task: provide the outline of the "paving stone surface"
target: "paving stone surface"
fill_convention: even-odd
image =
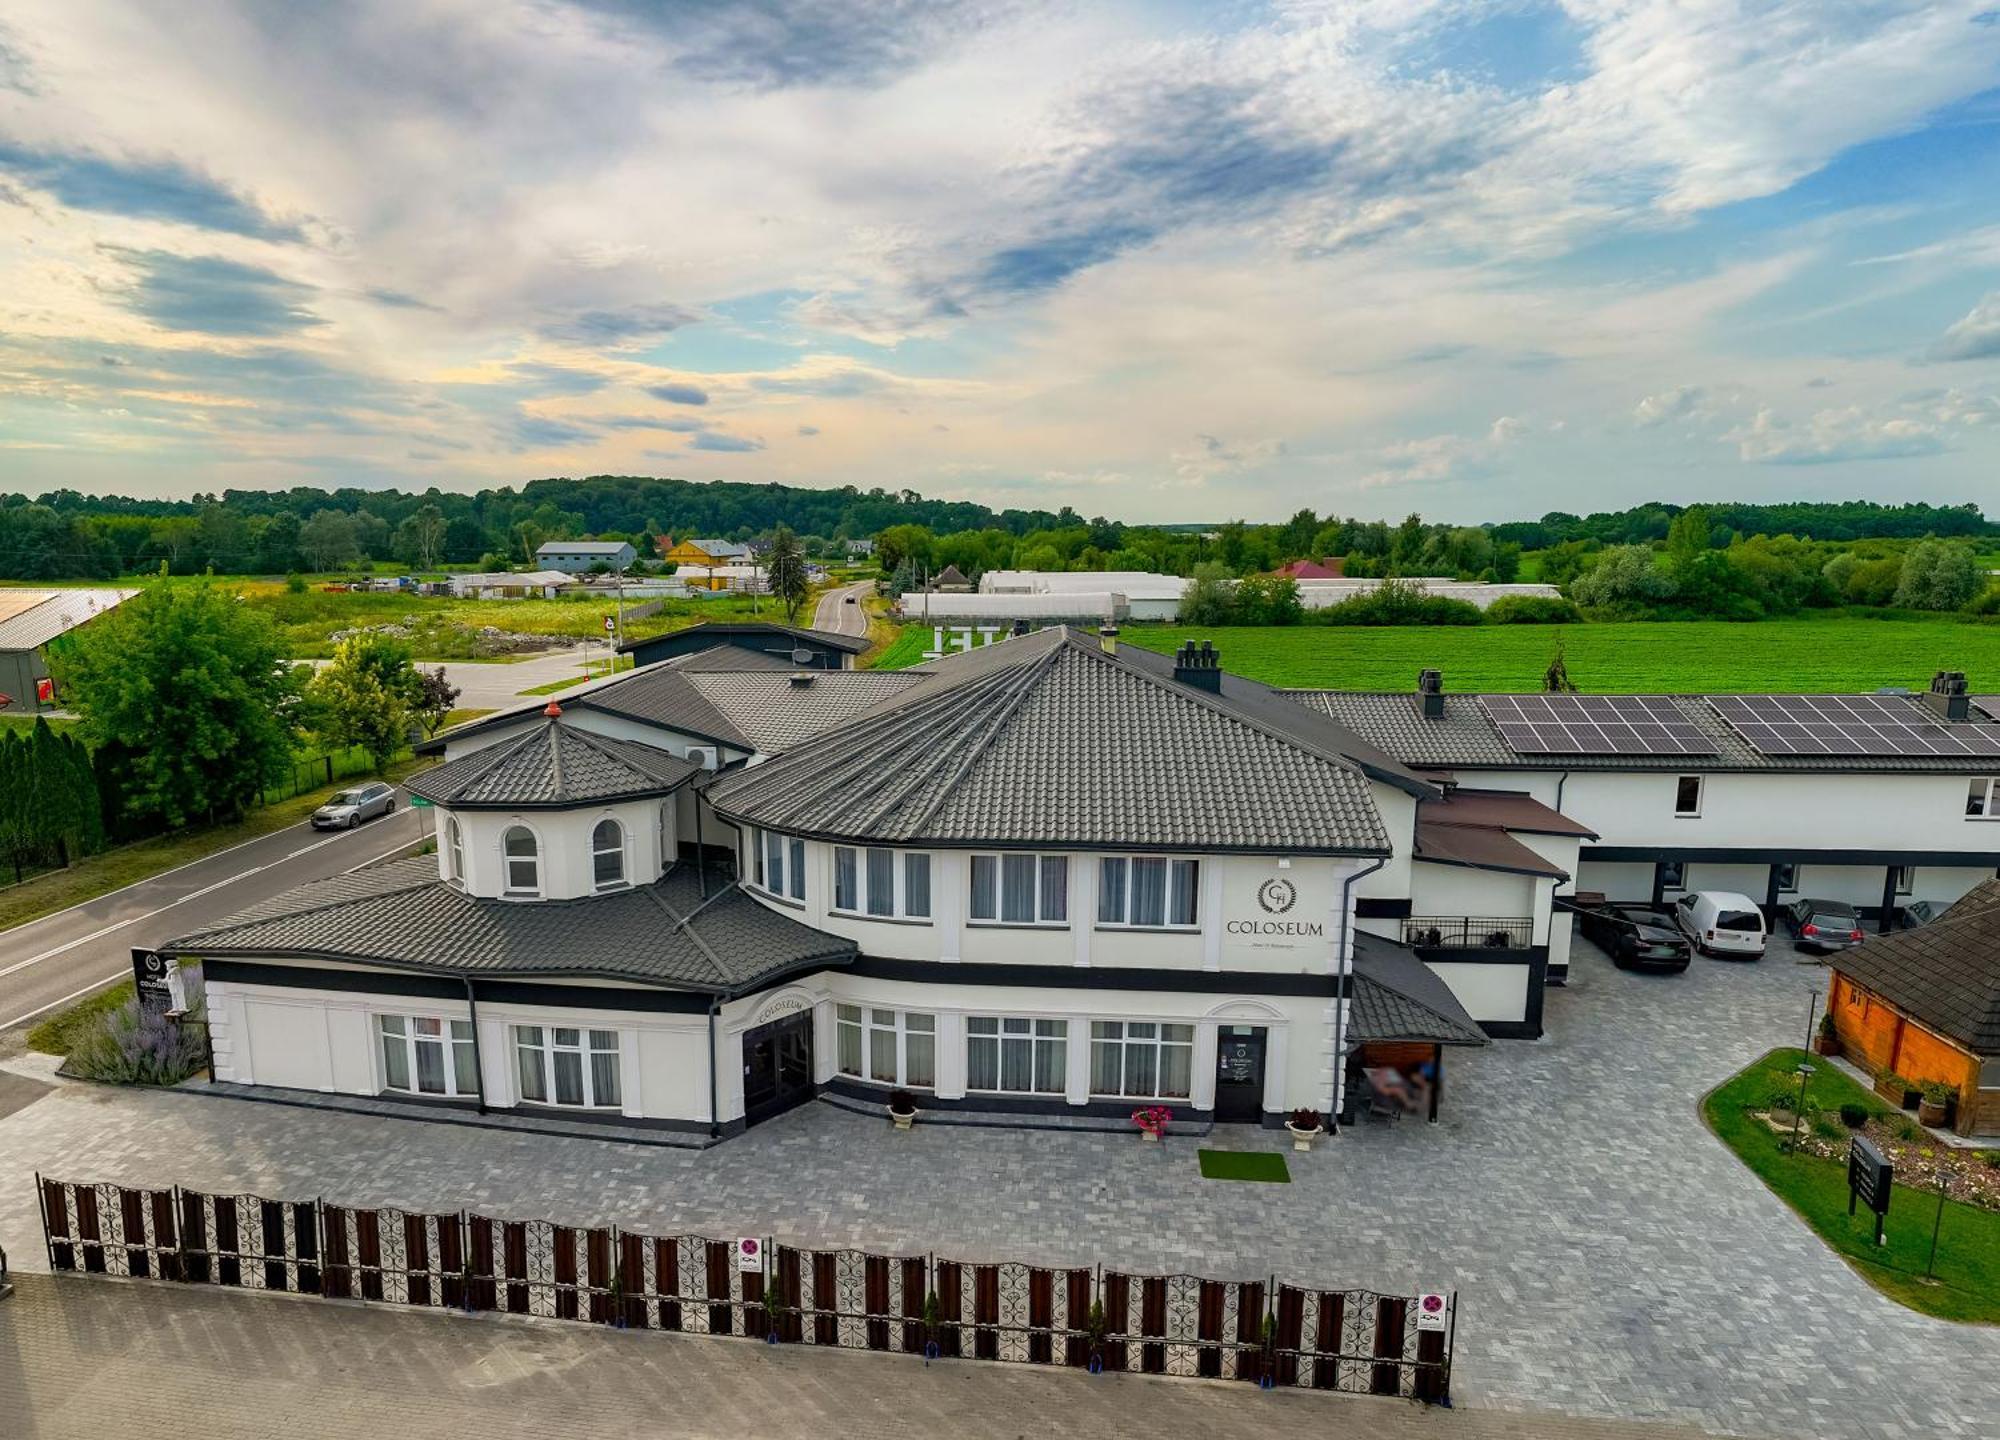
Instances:
[[[1698,960],[1684,976],[1627,976],[1581,945],[1568,988],[1549,993],[1547,1040],[1503,1043],[1448,1060],[1443,1123],[1363,1126],[1292,1160],[1291,1186],[1202,1181],[1191,1140],[1143,1147],[1135,1135],[924,1127],[899,1135],[879,1119],[811,1105],[707,1152],[692,1153],[357,1116],[195,1096],[68,1085],[0,1121],[0,1238],[21,1268],[44,1265],[29,1173],[434,1208],[717,1236],[761,1234],[804,1245],[1164,1271],[1384,1289],[1455,1288],[1463,1300],[1454,1388],[1462,1406],[1657,1420],[1735,1434],[1816,1437],[1991,1436],[2000,1407],[2000,1330],[1954,1326],[1909,1312],[1878,1294],[1810,1234],[1699,1122],[1700,1095],[1771,1046],[1804,1038],[1808,989],[1826,976],[1777,949],[1760,965]],[[1222,1126],[1202,1144],[1279,1149],[1286,1137]]]

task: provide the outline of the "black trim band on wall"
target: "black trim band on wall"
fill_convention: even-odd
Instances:
[[[1128,1119],[1135,1106],[1149,1102],[1130,1099],[1118,1100],[1097,1099],[1075,1106],[1062,1097],[997,1094],[970,1094],[950,1099],[939,1098],[931,1091],[911,1090],[920,1111],[925,1110],[1034,1116],[1079,1116],[1095,1118]],[[887,1097],[896,1087],[874,1085],[838,1074],[819,1088],[853,1101],[886,1104]],[[1165,1105],[1186,1116],[1201,1120],[1213,1119],[1213,1110],[1195,1108],[1188,1100],[1162,1100],[1149,1103]]]
[[[863,956],[840,969],[863,978],[950,985],[984,985],[1054,989],[1088,989],[1280,995],[1331,998],[1341,991],[1339,977],[1325,974],[1179,970],[1150,967],[1081,967],[1045,964],[951,963]]]
[[[1795,864],[1840,865],[1868,868],[1899,866],[1971,867],[1990,870],[1997,869],[1994,851],[1923,851],[1819,849],[1771,847],[1586,846],[1580,850],[1579,863],[1651,863],[1679,861],[1684,863]]]
[[[1409,919],[1413,913],[1412,900],[1405,898],[1355,897],[1353,914],[1356,919]]]
[[[201,965],[206,980],[284,988],[320,989],[351,993],[370,993],[459,1001],[464,999],[464,983],[460,978],[387,970],[323,970],[228,959],[208,959]],[[614,1009],[660,1013],[706,1014],[711,999],[706,993],[634,987],[593,987],[474,978],[476,1000],[587,1009]]]

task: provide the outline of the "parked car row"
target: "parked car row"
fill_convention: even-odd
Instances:
[[[1692,952],[1719,958],[1759,959],[1765,952],[1772,929],[1757,902],[1737,892],[1698,891],[1679,896],[1671,905],[1608,901],[1602,894],[1582,893],[1562,900],[1576,917],[1578,928],[1620,968],[1672,972],[1687,968]],[[1843,901],[1803,898],[1779,910],[1775,918],[1801,950],[1824,953],[1855,948],[1866,941],[1861,918],[1855,907]],[[1914,905],[1898,917],[1905,926],[1925,923],[1931,916]]]

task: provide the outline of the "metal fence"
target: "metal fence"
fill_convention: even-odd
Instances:
[[[1099,1266],[1066,1268],[777,1245],[761,1237],[658,1236],[611,1227],[584,1228],[458,1212],[432,1213],[36,1178],[51,1269],[432,1308],[445,1308],[843,1348],[1247,1382],[1448,1402],[1457,1296],[1426,1313],[1421,1297],[1302,1287],[1278,1282],[1127,1273]]]
[[[1525,917],[1432,917],[1406,917],[1403,923],[1403,943],[1420,948],[1474,949],[1483,948],[1525,949],[1532,944],[1533,920]]]

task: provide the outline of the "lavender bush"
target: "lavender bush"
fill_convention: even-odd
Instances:
[[[203,1013],[197,1001],[176,1026],[157,1014],[143,1012],[136,997],[104,1015],[70,1052],[65,1069],[84,1078],[123,1084],[174,1085],[202,1070],[205,1060]],[[201,995],[199,971],[189,970],[186,983],[191,998]]]

